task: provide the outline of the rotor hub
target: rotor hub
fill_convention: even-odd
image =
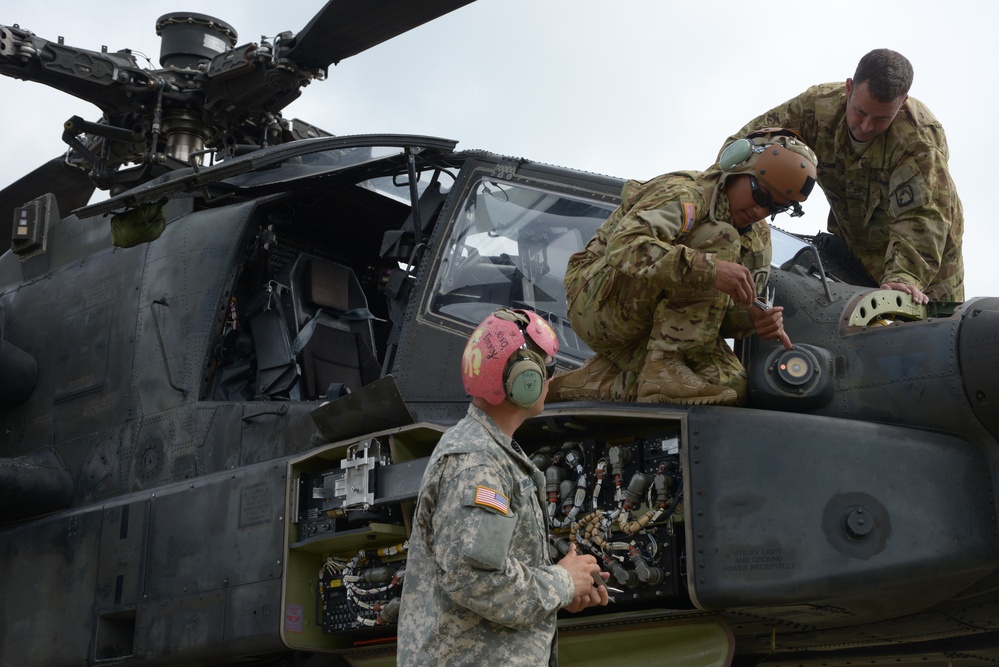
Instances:
[[[177,12],[161,16],[156,23],[156,34],[161,37],[160,65],[166,69],[197,69],[199,64],[210,61],[216,56],[236,46],[238,34],[233,27],[225,22],[207,15],[190,12]]]

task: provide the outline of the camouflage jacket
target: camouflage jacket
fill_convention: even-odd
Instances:
[[[961,202],[948,170],[948,147],[943,127],[923,104],[910,96],[886,132],[874,139],[859,158],[853,148],[846,120],[846,94],[843,82],[815,85],[798,96],[750,121],[733,139],[759,127],[777,126],[795,129],[818,156],[818,181],[830,204],[828,230],[841,238],[877,284],[896,282],[918,286],[934,301],[964,301],[962,241],[964,222]]]
[[[415,512],[404,581],[398,631],[398,664],[403,667],[418,665],[554,665],[556,612],[572,602],[574,589],[569,571],[551,563],[547,538],[547,520],[538,495],[544,491],[544,476],[484,412],[472,405],[466,417],[445,433],[436,447],[425,471]]]
[[[628,181],[622,189],[622,203],[601,226],[585,248],[570,259],[570,266],[602,264],[665,292],[681,289],[685,291],[713,289],[716,277],[715,247],[705,247],[719,242],[718,226],[725,227],[730,233],[724,235],[739,239],[738,257],[729,257],[751,270],[759,295],[767,283],[772,254],[770,228],[766,221],[759,221],[740,234],[727,220],[719,220],[710,210],[721,175],[715,167],[705,172],[685,171],[665,174],[644,182]],[[753,333],[752,321],[744,308],[738,308],[730,300],[722,331],[723,335],[740,338]]]

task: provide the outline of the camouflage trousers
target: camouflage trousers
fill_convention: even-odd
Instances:
[[[681,353],[693,371],[709,383],[732,387],[742,399],[746,393],[746,371],[719,331],[732,299],[713,287],[701,290],[684,287],[664,289],[624,274],[607,264],[603,257],[588,253],[570,261],[565,280],[569,318],[575,332],[596,352],[607,358],[624,372],[640,374],[648,352],[654,350]],[[739,259],[739,241],[724,234],[718,235],[697,248],[714,254],[716,259],[734,261]]]

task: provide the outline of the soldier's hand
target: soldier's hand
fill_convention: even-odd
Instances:
[[[916,304],[925,305],[929,303],[929,297],[918,288],[914,286],[902,283],[886,283],[880,286],[883,289],[887,289],[906,292],[910,295]]]
[[[736,304],[749,307],[756,297],[756,288],[750,271],[739,263],[722,260],[716,260],[716,273],[715,288],[732,297]]]
[[[793,346],[783,326],[783,306],[776,306],[764,311],[754,307],[749,308],[750,317],[753,321],[756,334],[763,340],[779,340],[786,349],[790,350]]]
[[[593,585],[586,596],[578,597],[574,597],[573,602],[565,608],[568,612],[575,613],[596,605],[606,606],[609,601],[609,594],[606,586],[597,586]],[[608,572],[601,572],[601,576],[606,580],[610,576]]]
[[[594,574],[602,576],[605,580],[609,573],[601,573],[595,558],[591,555],[576,553],[576,544],[571,544],[568,553],[556,564],[567,570],[571,575],[574,587],[574,598],[572,603],[566,608],[570,611],[578,611],[597,604],[604,605],[608,604],[608,593],[605,586],[596,586],[594,580]]]

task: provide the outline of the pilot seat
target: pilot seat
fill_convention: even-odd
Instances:
[[[368,309],[367,299],[356,276],[350,267],[325,259],[303,253],[296,259],[291,272],[291,292],[298,334],[293,344],[293,352],[300,355],[304,399],[335,398],[380,378],[381,370],[376,354],[372,322],[375,318]]]

